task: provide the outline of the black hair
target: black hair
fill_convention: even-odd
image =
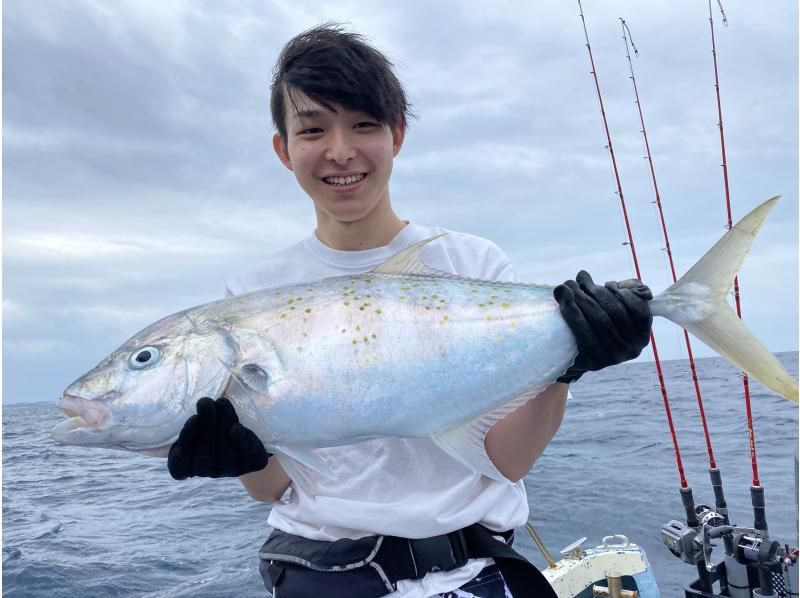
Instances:
[[[270,106],[273,122],[280,136],[286,141],[287,96],[293,106],[292,90],[299,90],[314,101],[329,109],[335,104],[350,110],[364,112],[381,123],[394,127],[405,124],[412,113],[403,87],[393,71],[393,65],[385,55],[370,45],[361,35],[345,31],[340,24],[326,23],[303,32],[291,39],[281,51],[273,72]]]

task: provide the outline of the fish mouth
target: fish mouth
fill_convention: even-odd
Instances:
[[[115,422],[108,403],[119,395],[118,391],[111,391],[91,399],[68,393],[64,394],[56,406],[68,418],[56,424],[52,431],[52,437],[58,443],[68,445],[98,447],[145,453],[154,456],[166,456],[171,446],[177,439],[180,427],[177,423],[163,422],[149,426],[139,426],[131,429],[135,430],[134,438],[129,438],[131,430],[125,430],[120,427],[120,422]],[[166,425],[173,429],[165,440],[157,431]]]
[[[65,393],[57,404],[57,408],[69,418],[66,422],[62,422],[58,427],[63,427],[64,431],[70,431],[82,428],[99,429],[109,422],[111,418],[111,411],[107,404],[117,394],[114,390],[92,399],[88,399],[75,395]]]

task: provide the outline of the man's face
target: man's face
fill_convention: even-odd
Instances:
[[[351,111],[337,105],[331,110],[311,100],[299,91],[293,91],[292,96],[295,101],[296,111],[291,102],[287,101],[287,135],[285,140],[276,134],[273,140],[275,150],[282,162],[294,173],[299,184],[314,202],[320,219],[326,217],[345,222],[354,222],[362,219],[373,211],[378,204],[389,200],[388,183],[392,169],[393,157],[400,151],[404,132],[401,127],[394,131],[386,124],[381,124],[365,113]]]

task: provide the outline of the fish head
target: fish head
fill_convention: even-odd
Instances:
[[[124,449],[160,456],[166,455],[188,417],[194,413],[197,400],[204,396],[216,397],[227,385],[230,375],[222,364],[231,358],[232,349],[225,335],[208,326],[197,326],[183,313],[161,320],[135,335],[88,372],[68,386],[57,406],[69,418],[53,428],[53,438],[63,444]]]

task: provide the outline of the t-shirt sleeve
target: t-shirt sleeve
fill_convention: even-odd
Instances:
[[[480,277],[488,280],[492,280],[500,282],[518,282],[517,276],[510,259],[496,244],[490,241],[483,241],[487,244],[484,250],[483,267],[483,271]]]

